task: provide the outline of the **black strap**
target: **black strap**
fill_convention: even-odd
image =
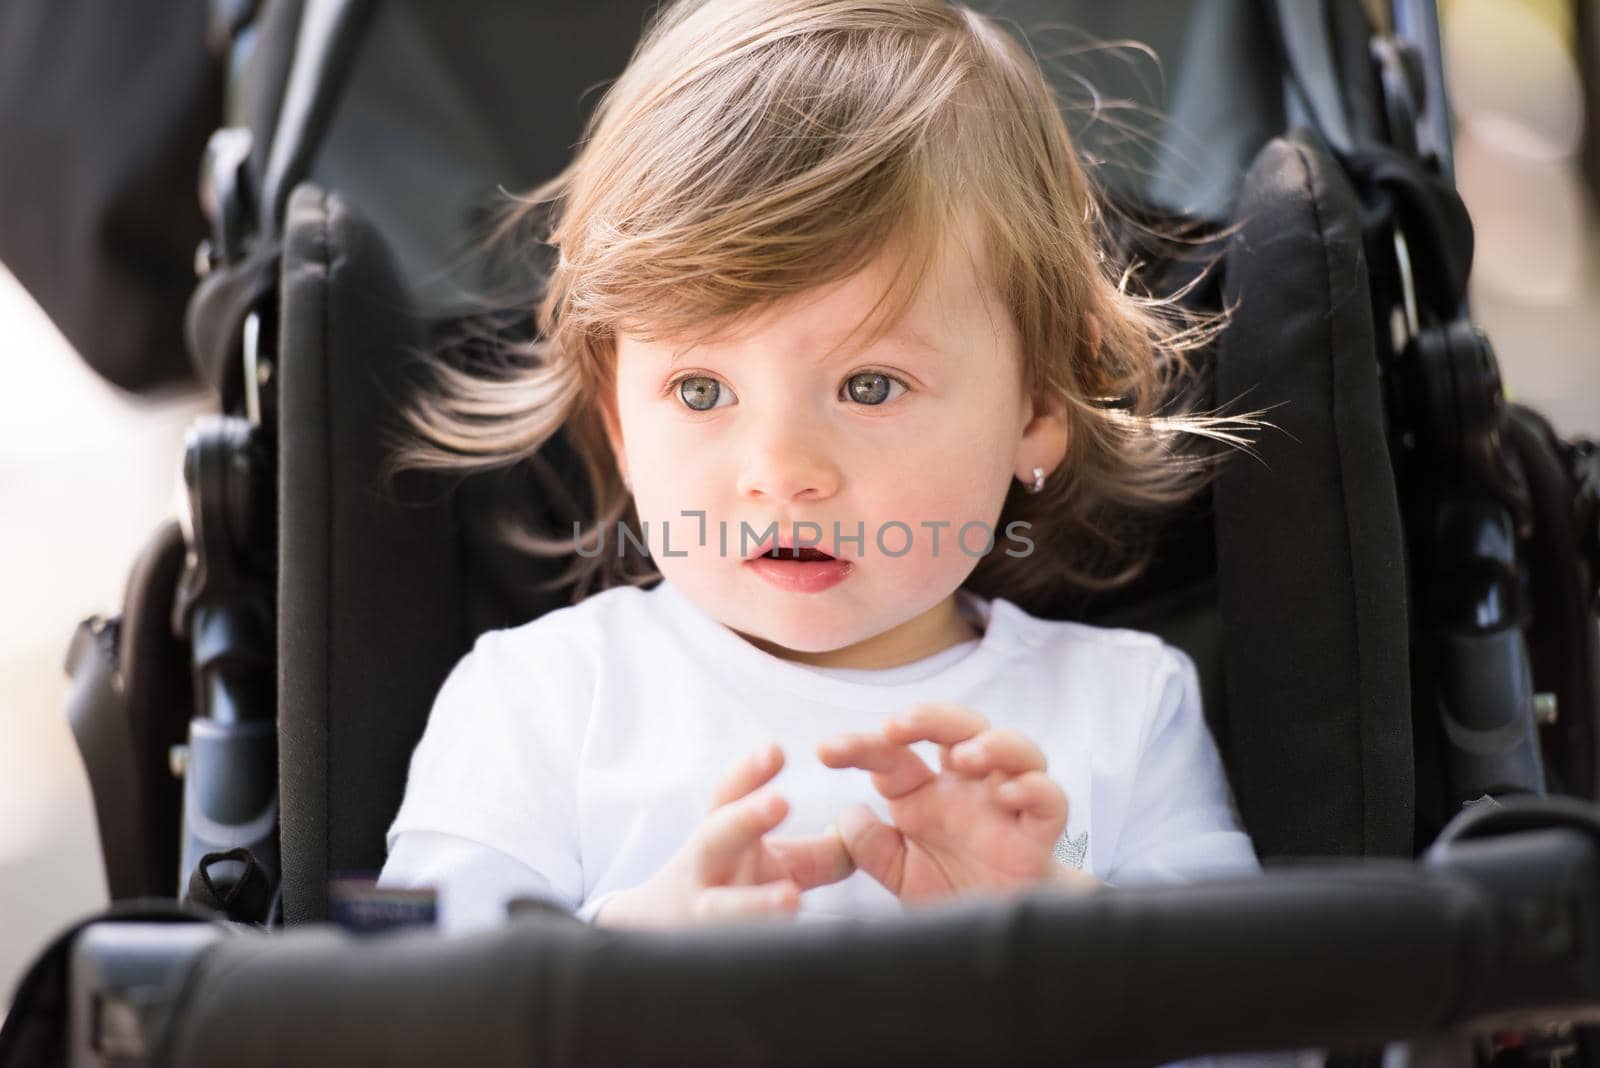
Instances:
[[[1439,321],[1448,322],[1456,317],[1464,299],[1474,254],[1474,228],[1462,199],[1449,179],[1428,169],[1421,162],[1385,145],[1368,145],[1337,156],[1357,190],[1362,204],[1363,232],[1371,235],[1379,223],[1386,221],[1398,225],[1407,242],[1418,302]]]
[[[230,850],[204,854],[190,879],[185,900],[223,913],[232,921],[265,924],[272,905],[274,889],[269,875],[246,848],[238,847]],[[226,870],[220,867],[225,861],[230,865]],[[243,865],[241,870],[233,869],[234,864]]]
[[[1388,243],[1390,224],[1399,228],[1407,243],[1418,300],[1436,321],[1448,322],[1458,316],[1465,296],[1475,245],[1470,217],[1450,178],[1435,172],[1418,159],[1388,145],[1365,139],[1353,143],[1347,125],[1348,111],[1365,112],[1372,105],[1360,95],[1370,87],[1351,86],[1349,99],[1322,91],[1329,82],[1337,84],[1332,66],[1325,70],[1307,65],[1329,59],[1322,49],[1331,43],[1311,29],[1340,34],[1348,73],[1361,69],[1366,57],[1348,55],[1354,41],[1359,40],[1361,20],[1345,15],[1328,25],[1326,8],[1303,9],[1293,0],[1262,0],[1262,9],[1277,48],[1287,87],[1299,97],[1318,133],[1356,187],[1362,206],[1362,226],[1372,254],[1375,236]],[[1386,252],[1368,266],[1375,268],[1390,257]],[[1370,127],[1370,117],[1364,115],[1357,126]]]
[[[219,395],[224,410],[235,410],[243,400],[242,338],[244,321],[252,311],[261,310],[267,297],[275,290],[278,280],[279,250],[276,242],[263,242],[238,263],[214,269],[194,292],[187,309],[185,326],[189,350],[196,371]]]

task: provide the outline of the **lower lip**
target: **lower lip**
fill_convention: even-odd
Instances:
[[[811,594],[823,592],[842,582],[852,570],[852,564],[845,560],[805,561],[776,559],[768,557],[755,557],[744,564],[773,586],[787,592]]]

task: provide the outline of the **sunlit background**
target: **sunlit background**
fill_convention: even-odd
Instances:
[[[0,365],[7,373],[0,399],[0,734],[0,1006],[29,960],[58,929],[106,903],[106,892],[87,781],[65,719],[63,657],[75,624],[90,613],[117,611],[129,565],[151,532],[171,512],[183,430],[210,402],[200,393],[134,399],[120,393],[89,371],[19,286],[0,268]],[[1449,0],[1443,5],[1450,90],[1457,113],[1457,180],[1476,223],[1478,241],[1472,292],[1475,317],[1495,342],[1510,396],[1545,413],[1564,436],[1600,437],[1600,294],[1595,178],[1580,166],[1598,119],[1586,109],[1572,8],[1563,0]]]
[[[1472,279],[1473,315],[1495,343],[1510,399],[1542,410],[1563,434],[1600,436],[1600,266],[1597,260],[1596,174],[1585,172],[1581,162],[1600,122],[1591,112],[1596,92],[1591,81],[1587,99],[1580,71],[1574,6],[1560,0],[1447,0],[1442,9],[1449,90],[1457,118],[1455,141],[1457,183],[1473,217],[1477,243]]]

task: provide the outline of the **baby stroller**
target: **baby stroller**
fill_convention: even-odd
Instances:
[[[1153,178],[1092,123],[1079,133],[1114,194],[1145,213],[1239,225],[1206,301],[1249,295],[1212,356],[1212,393],[1276,407],[1259,463],[1231,464],[1205,506],[1163,528],[1156,568],[1117,595],[1028,609],[1157,631],[1193,655],[1244,819],[1269,870],[1261,879],[959,910],[866,928],[618,936],[531,906],[502,932],[451,939],[423,929],[362,938],[325,922],[365,920],[391,903],[344,896],[338,875],[378,869],[409,756],[441,680],[481,630],[522,622],[565,602],[559,591],[531,594],[538,566],[490,551],[477,522],[492,500],[558,513],[573,459],[557,439],[536,466],[450,486],[415,479],[398,496],[380,491],[381,428],[411,380],[411,354],[445,335],[480,281],[453,255],[489,191],[530,185],[558,167],[580,124],[573,100],[623,67],[649,3],[454,4],[269,3],[256,21],[249,126],[213,140],[214,231],[190,316],[192,354],[230,414],[196,426],[184,459],[191,514],[158,533],[135,566],[122,618],[88,622],[73,641],[74,725],[90,769],[115,907],[58,938],[24,981],[0,1042],[0,1064],[386,1063],[878,1062],[888,1060],[1150,1063],[1206,1052],[1322,1046],[1338,1061],[1510,1063],[1600,1051],[1582,1024],[1600,1017],[1600,872],[1596,791],[1595,527],[1600,471],[1591,448],[1557,441],[1535,413],[1503,408],[1492,353],[1463,314],[1471,230],[1453,192],[1432,4],[1399,5],[1384,33],[1355,4],[1194,0],[1147,24],[1131,5],[1008,2],[993,7],[1024,28],[1068,20],[1103,38],[1139,38],[1170,62],[1174,124],[1210,149],[1200,185]]]

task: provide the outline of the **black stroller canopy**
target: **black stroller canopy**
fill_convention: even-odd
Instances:
[[[342,32],[320,52],[298,54],[287,77],[287,57],[264,57],[255,64],[251,121],[258,144],[273,146],[256,156],[264,184],[265,233],[275,233],[292,183],[306,178],[355,202],[387,237],[422,314],[445,316],[468,310],[486,282],[472,261],[471,241],[503,198],[552,176],[566,164],[597,99],[625,64],[655,0],[582,0],[568,3],[443,5],[423,0],[397,0],[380,4],[313,5],[340,9],[323,20]],[[1156,18],[1148,5],[1076,0],[1007,0],[982,6],[1026,36],[1053,84],[1082,152],[1114,195],[1176,217],[1226,219],[1248,165],[1263,144],[1297,118],[1321,130],[1336,149],[1349,146],[1348,124],[1332,75],[1342,57],[1321,2],[1284,4],[1292,47],[1322,76],[1315,92],[1286,94],[1275,13],[1259,0],[1167,0]],[[280,32],[265,47],[282,47],[296,36]],[[1365,52],[1364,22],[1353,46]]]

